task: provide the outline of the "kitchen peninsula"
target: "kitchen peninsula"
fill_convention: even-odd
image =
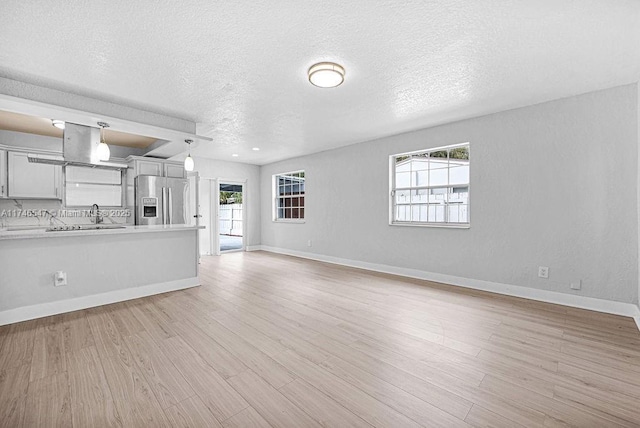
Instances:
[[[0,229],[0,287],[2,291],[0,302],[0,325],[171,291],[199,285],[197,240],[198,226],[179,225],[136,226],[124,225],[108,225],[101,229],[50,231],[43,227],[10,229]],[[66,285],[56,285],[58,271],[64,274]]]
[[[176,140],[179,145],[187,138],[198,139],[196,135],[110,118],[111,134],[104,129],[110,124],[86,118],[82,112],[67,110],[60,112],[48,106],[28,104],[25,108],[44,108],[45,118],[0,110],[0,118],[11,124],[22,123],[25,129],[0,129],[0,325],[117,302],[199,285],[198,270],[198,227],[186,224],[194,217],[188,202],[188,178],[182,162],[169,160],[153,150],[164,150]],[[164,206],[162,197],[149,197],[158,207],[149,217],[158,217],[160,225],[146,225],[135,218],[135,180],[139,175],[152,176],[160,180],[179,180],[183,186],[167,196],[173,208]],[[61,130],[46,116],[59,117],[73,114],[82,124],[67,121]],[[107,159],[102,159],[99,150],[106,138],[112,144]],[[142,129],[149,136],[119,132],[113,128]],[[4,99],[16,108],[22,105],[19,100]],[[161,219],[166,208],[167,218]]]

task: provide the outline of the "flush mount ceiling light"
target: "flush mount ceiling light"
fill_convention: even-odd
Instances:
[[[257,147],[253,147],[252,150],[254,151],[258,151],[261,149]]]
[[[188,156],[185,158],[184,163],[184,169],[189,172],[194,170],[194,161],[190,154],[190,146],[193,141],[194,140],[189,139],[185,139],[185,142],[188,144],[189,148]]]
[[[97,152],[98,160],[103,161],[108,161],[110,157],[110,150],[104,139],[104,128],[108,128],[110,124],[103,122],[97,122],[98,126],[100,126],[100,142],[98,146]]]
[[[51,121],[53,126],[60,129],[65,129],[65,123],[63,120],[59,120],[53,119]]]
[[[310,67],[308,71],[308,76],[310,83],[318,87],[325,88],[331,88],[339,86],[344,82],[345,70],[341,65],[330,62],[321,62]]]
[[[239,155],[235,153],[231,155],[233,156],[231,157],[238,157]]]

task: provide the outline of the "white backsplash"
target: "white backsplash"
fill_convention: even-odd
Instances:
[[[61,201],[53,200],[2,199],[0,199],[0,228],[11,227],[34,226],[41,226],[46,227],[60,225],[92,224],[95,220],[89,214],[90,207],[82,208],[63,208]],[[125,208],[121,209],[104,209],[101,207],[100,209],[104,224],[122,224],[127,223],[134,224],[133,211],[130,216],[126,216],[127,211]]]

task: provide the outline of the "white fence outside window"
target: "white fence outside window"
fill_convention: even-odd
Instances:
[[[243,234],[243,225],[242,221],[243,215],[243,204],[221,204],[219,210],[219,233],[223,235],[242,236]]]

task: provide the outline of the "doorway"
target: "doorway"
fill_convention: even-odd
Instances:
[[[217,192],[218,212],[217,218],[218,220],[218,250],[220,254],[235,251],[243,251],[245,248],[244,235],[244,219],[245,215],[244,208],[244,184],[224,181],[219,181]]]

